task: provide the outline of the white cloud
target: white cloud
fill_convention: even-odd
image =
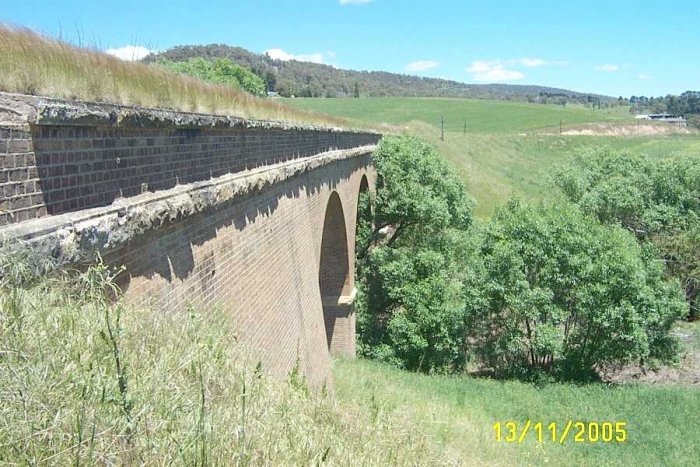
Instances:
[[[652,76],[648,74],[643,73],[639,75],[638,74],[638,79],[643,80],[651,80],[652,78]]]
[[[335,53],[331,51],[308,54],[298,54],[300,55],[291,54],[281,49],[273,48],[274,49],[269,49],[264,52],[271,58],[277,60],[286,61],[293,60],[316,63],[321,64],[325,64],[327,58],[334,59],[335,57]]]
[[[522,58],[515,61],[522,66],[533,68],[534,67],[540,67],[544,66],[549,65],[548,61],[538,58]]]
[[[126,46],[119,48],[110,48],[106,50],[106,53],[114,56],[123,60],[131,61],[138,60],[142,59],[153,51],[145,47],[139,46]]]
[[[594,68],[595,71],[604,72],[616,72],[620,70],[620,66],[615,64],[602,64],[604,65],[599,65]]]
[[[417,61],[410,63],[405,66],[405,71],[419,72],[424,71],[437,67],[439,63],[435,61],[426,60],[428,61]]]
[[[509,81],[513,81],[523,79],[526,75],[516,70],[506,69],[501,61],[497,60],[491,61],[486,61],[481,60],[477,61],[473,61],[466,69],[467,72],[473,73],[473,79],[476,81],[498,82]]]
[[[340,5],[361,5],[370,3],[370,2],[374,0],[339,0]]]

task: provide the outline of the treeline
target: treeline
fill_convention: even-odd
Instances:
[[[630,112],[635,114],[654,113],[668,113],[677,116],[681,116],[687,119],[690,125],[700,128],[700,91],[687,91],[678,96],[674,95],[668,95],[664,97],[658,97],[632,96],[629,100],[631,105]]]
[[[497,375],[525,378],[590,379],[602,368],[634,362],[647,365],[677,360],[680,347],[669,331],[676,320],[698,315],[698,286],[700,282],[700,238],[699,223],[700,161],[688,159],[678,165],[645,160],[609,151],[582,152],[572,165],[558,170],[557,183],[571,201],[531,207],[514,199],[500,208],[487,224],[479,224],[472,217],[473,203],[456,172],[426,143],[411,137],[384,137],[374,157],[378,178],[374,204],[365,196],[360,204],[357,241],[358,333],[360,354],[412,370],[426,372],[460,372],[471,362]]]
[[[287,61],[275,60],[264,54],[256,54],[239,47],[214,44],[199,46],[179,46],[158,54],[149,55],[143,61],[152,62],[162,60],[174,62],[186,62],[196,58],[213,62],[219,59],[227,59],[251,71],[262,79],[268,92],[274,92],[283,97],[374,97],[395,96],[418,97],[460,97],[513,100],[560,104],[601,105],[613,105],[618,102],[613,97],[581,93],[561,89],[529,85],[484,84],[474,85],[448,80],[376,71],[356,71],[339,69],[328,65],[292,60]]]

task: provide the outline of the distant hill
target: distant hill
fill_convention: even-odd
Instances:
[[[226,58],[249,69],[264,79],[268,90],[283,96],[312,97],[352,97],[360,95],[370,97],[393,96],[418,97],[462,97],[519,100],[535,102],[564,104],[570,102],[595,105],[602,103],[608,104],[616,102],[617,98],[542,86],[497,84],[468,84],[449,80],[377,71],[360,71],[340,69],[327,65],[291,60],[287,61],[275,60],[264,54],[257,54],[242,48],[219,44],[178,46],[163,52],[147,56],[143,61],[152,62],[162,59],[180,62],[199,57],[209,60]]]

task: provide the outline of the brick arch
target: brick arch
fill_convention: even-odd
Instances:
[[[363,193],[367,191],[369,191],[369,184],[367,176],[367,174],[363,174],[361,178],[360,185],[358,191],[358,196]]]
[[[324,319],[328,348],[332,354],[354,354],[354,339],[355,333],[354,310],[352,305],[353,289],[347,231],[343,207],[338,193],[333,191],[328,200],[324,218],[319,267],[319,286],[323,309]]]
[[[359,187],[356,195],[357,199],[356,206],[356,212],[355,225],[357,228],[357,223],[358,221],[357,216],[362,208],[360,204],[362,195],[369,192],[370,198],[369,202],[370,204],[370,210],[373,210],[373,193],[372,193],[367,174],[363,174],[361,178]]]

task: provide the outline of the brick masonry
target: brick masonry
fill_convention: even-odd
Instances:
[[[314,387],[330,382],[329,346],[335,354],[354,355],[354,313],[351,306],[343,305],[342,298],[350,295],[354,285],[354,231],[358,195],[363,177],[367,177],[373,187],[374,175],[369,155],[330,164],[218,208],[160,228],[111,253],[106,259],[113,265],[126,265],[127,271],[121,283],[128,300],[170,312],[190,305],[203,310],[218,307],[232,314],[236,327],[233,331],[239,340],[256,351],[265,367],[283,377],[298,362]],[[322,296],[319,273],[329,266],[338,272],[337,262],[345,265],[342,294],[335,293],[336,303],[322,303],[329,299]],[[323,257],[322,243],[342,241],[345,258]],[[324,229],[324,224],[348,226],[339,241],[337,229]],[[338,200],[342,205],[342,212],[332,208]],[[324,223],[329,210],[332,219]]]
[[[0,134],[0,193],[0,225],[106,205],[118,198],[171,188],[178,184],[185,184],[211,179],[225,174],[308,156],[332,149],[344,149],[376,143],[376,135],[363,133],[332,131],[319,129],[294,130],[247,128],[242,129],[192,128],[133,128],[89,127],[52,125],[40,126],[32,125],[29,131],[5,129]]]
[[[256,351],[263,365],[275,374],[286,375],[298,361],[312,385],[331,384],[329,352],[353,356],[355,321],[353,305],[355,224],[359,190],[374,185],[375,176],[369,153],[355,157],[337,160],[183,218],[176,219],[107,251],[105,257],[112,266],[127,266],[119,281],[130,303],[155,307],[166,314],[191,305],[201,310],[221,308],[233,315],[237,339]],[[0,118],[0,233],[14,226],[41,224],[38,218],[59,218],[64,214],[109,205],[117,200],[211,180],[224,175],[302,159],[328,151],[376,144],[380,135],[331,129],[266,124],[230,124],[224,117],[168,114],[169,123],[156,125],[140,124],[139,111],[119,108],[119,115],[127,114],[132,124],[120,125],[112,107],[89,104],[89,113],[102,113],[109,117],[85,124],[85,113],[78,120],[41,119],[35,115],[64,115],[50,106],[48,112],[27,95],[19,99],[30,104],[26,122],[18,125],[15,111],[12,123]],[[184,120],[188,126],[171,123]]]

